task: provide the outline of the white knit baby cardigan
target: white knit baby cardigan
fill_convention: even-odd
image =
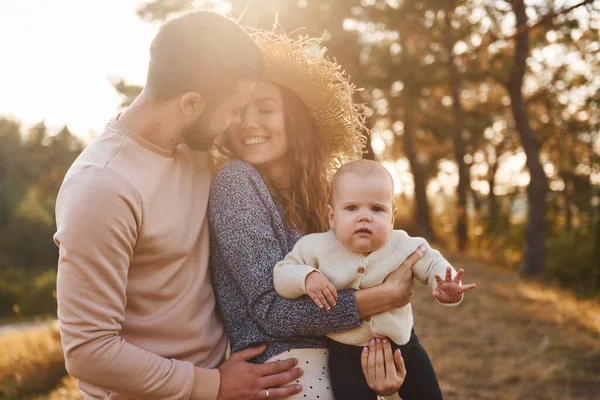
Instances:
[[[420,245],[424,245],[427,250],[423,258],[414,265],[412,270],[416,280],[434,290],[437,285],[434,275],[438,274],[443,278],[449,264],[438,251],[431,249],[426,240],[422,238],[411,237],[403,230],[394,230],[384,246],[366,256],[346,249],[337,239],[332,229],[324,233],[311,234],[303,237],[296,244],[291,252],[274,267],[274,287],[281,296],[288,298],[296,298],[305,294],[304,284],[307,275],[315,270],[320,272],[328,278],[337,290],[350,289],[358,290],[373,287],[383,283],[384,279],[404,262]],[[388,337],[399,345],[407,344],[413,325],[412,305],[408,305],[366,318],[360,327],[342,332],[327,334],[332,339],[341,343],[358,346],[365,346],[374,337]],[[456,303],[443,305],[450,306],[459,305],[460,301]],[[452,278],[457,274],[452,267]]]

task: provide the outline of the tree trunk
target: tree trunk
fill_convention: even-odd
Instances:
[[[573,200],[572,187],[570,187],[570,181],[568,181],[564,192],[565,210],[565,228],[566,232],[571,233],[573,232],[573,223],[572,202]]]
[[[419,229],[425,237],[431,241],[436,241],[435,233],[432,228],[430,217],[430,208],[428,202],[426,191],[427,180],[425,170],[419,163],[416,156],[417,153],[415,148],[413,135],[414,135],[413,107],[410,103],[411,99],[404,102],[404,124],[403,141],[405,154],[409,161],[414,182],[414,196],[416,219],[416,223]]]
[[[362,155],[362,159],[373,160],[375,160],[374,152],[373,151],[371,141],[371,134],[369,133],[365,136],[367,136],[367,140],[366,144],[365,151]]]
[[[499,166],[499,161],[497,156],[495,161],[490,167],[488,178],[489,191],[488,200],[488,222],[487,231],[488,235],[493,236],[497,236],[499,217],[498,199],[494,192],[495,186],[495,180],[497,171]]]
[[[487,233],[492,236],[498,236],[500,225],[500,213],[498,201],[498,197],[494,194],[496,180],[496,176],[500,163],[500,158],[508,144],[508,140],[504,140],[494,146],[493,162],[490,162],[490,159],[488,155],[488,163],[489,167],[488,178],[489,191],[488,200],[488,220]]]
[[[8,193],[4,193],[6,192],[4,188],[7,187],[6,182],[6,169],[4,165],[5,164],[3,155],[0,152],[0,233],[2,233],[8,224],[8,214],[9,216],[7,200]]]
[[[546,204],[547,180],[539,156],[539,144],[533,132],[529,123],[526,105],[522,91],[523,78],[525,71],[525,66],[529,50],[529,33],[526,31],[516,37],[514,64],[508,84],[508,90],[511,101],[511,108],[519,136],[527,158],[526,164],[529,171],[531,180],[527,189],[528,203],[528,217],[526,231],[523,273],[529,276],[539,275],[545,271],[546,253],[545,249],[546,229]],[[517,30],[527,26],[527,18],[524,0],[513,0],[512,3],[517,22],[516,26]]]
[[[465,142],[462,135],[464,124],[463,110],[460,99],[460,77],[454,59],[453,48],[454,44],[452,40],[448,45],[447,49],[449,54],[448,67],[448,75],[453,103],[453,114],[454,120],[453,129],[454,151],[455,159],[458,166],[459,176],[457,191],[457,216],[456,229],[459,249],[463,252],[468,246],[467,223],[467,191],[470,185],[470,176],[469,169],[464,159],[466,154]]]
[[[595,247],[594,245],[595,253],[595,262],[597,282],[596,288],[600,288],[600,200],[596,206],[596,211],[595,234]],[[600,190],[598,190],[596,195],[600,196]]]
[[[475,189],[474,189],[470,186],[469,185],[469,190],[473,204],[474,210],[476,214],[477,215],[481,215],[481,202],[478,194]]]

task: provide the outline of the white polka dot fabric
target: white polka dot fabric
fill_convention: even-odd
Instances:
[[[292,349],[279,354],[269,359],[268,362],[293,358],[298,359],[298,367],[302,368],[304,373],[295,383],[300,384],[303,388],[302,392],[293,396],[286,397],[285,400],[335,400],[331,386],[327,361],[328,357],[328,353],[327,349]]]
[[[267,362],[283,360],[295,357],[298,361],[298,366],[302,368],[304,373],[295,383],[302,385],[303,391],[296,395],[287,397],[283,400],[336,400],[333,395],[329,374],[328,363],[328,353],[327,349],[292,349],[270,358]],[[397,394],[387,397],[378,397],[377,400],[401,400]]]

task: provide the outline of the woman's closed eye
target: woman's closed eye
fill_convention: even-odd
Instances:
[[[269,114],[275,111],[274,110],[273,108],[259,108],[259,110],[258,110],[260,114]]]

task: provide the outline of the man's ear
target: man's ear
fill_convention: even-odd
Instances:
[[[327,205],[328,211],[328,217],[329,221],[330,229],[333,229],[334,227],[334,211],[331,205]]]
[[[182,111],[186,116],[197,115],[201,115],[204,110],[206,106],[206,102],[204,98],[200,94],[196,92],[186,92],[180,99],[180,107]]]

